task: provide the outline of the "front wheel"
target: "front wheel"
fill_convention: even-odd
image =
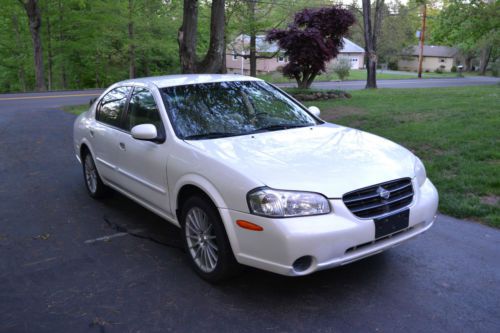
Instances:
[[[215,283],[225,280],[237,273],[239,266],[236,261],[219,214],[216,208],[204,199],[199,197],[190,197],[183,206],[182,213],[182,223],[184,244],[190,261],[196,272],[204,279],[210,282]]]

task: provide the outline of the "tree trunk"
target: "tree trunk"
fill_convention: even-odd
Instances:
[[[251,0],[246,4],[248,4],[248,8],[250,12],[251,28],[249,33],[250,33],[250,74],[251,76],[256,77],[257,75],[257,71],[256,42],[256,34],[257,34],[254,23],[255,22],[256,2],[258,0]]]
[[[46,91],[46,87],[44,73],[43,52],[42,47],[42,43],[40,34],[41,26],[41,15],[40,10],[38,6],[38,0],[19,0],[23,6],[27,14],[29,21],[29,25],[33,44],[34,54],[35,73],[36,83],[36,91]]]
[[[223,73],[227,70],[224,68],[225,46],[225,0],[213,0],[211,10],[210,39],[209,48],[203,60],[198,62],[196,56],[198,9],[198,0],[184,0],[183,17],[183,23],[178,33],[179,51],[181,67],[183,73]]]
[[[423,2],[422,21],[422,26],[420,36],[420,43],[419,58],[418,63],[419,61],[418,68],[418,78],[422,78],[422,74],[423,54],[425,42],[426,19],[427,13],[427,4]]]
[[[197,25],[198,19],[198,0],[184,0],[183,15],[183,22],[178,32],[179,53],[181,68],[183,73],[195,73],[197,69],[196,64]]]
[[[486,70],[491,56],[492,51],[492,47],[490,44],[489,46],[485,46],[481,51],[480,66],[480,73],[481,75],[485,75],[486,74]]]
[[[225,38],[225,0],[213,0],[212,3],[211,9],[210,42],[208,51],[204,58],[197,66],[199,72],[206,73],[223,73],[227,70],[223,66],[223,59],[225,56],[225,49],[226,45],[224,44]]]
[[[134,25],[132,17],[133,7],[132,0],[128,0],[128,9],[129,13],[128,20],[128,27],[129,49],[129,78],[132,78],[131,79],[136,77],[135,55],[134,32]]]
[[[143,66],[144,76],[150,76],[149,63],[149,58],[147,50],[144,50],[143,53]]]
[[[63,40],[64,42],[63,28],[62,23],[63,25],[63,9],[62,5],[61,0],[58,1],[59,21],[59,26],[58,24],[59,32],[59,45],[58,50],[59,54],[63,54]],[[65,66],[65,62],[64,57],[62,57],[61,62],[61,80],[62,88],[65,89],[67,88],[67,80]]]
[[[22,56],[21,51],[16,51],[16,56],[18,64],[18,75],[21,86],[22,91],[25,92],[26,90],[26,80],[25,76],[24,63],[21,59]],[[22,47],[23,44],[21,40],[19,28],[19,23],[17,15],[14,14],[12,18],[13,20],[14,29],[15,31],[16,43],[18,47]]]
[[[295,78],[297,83],[297,87],[300,89],[309,89],[312,84],[318,73],[319,72],[315,72],[303,71],[302,76],[298,73],[294,75],[294,79]]]
[[[50,16],[48,10],[48,2],[46,5],[47,28],[48,56],[48,90],[50,91],[52,90],[53,78],[53,70],[52,72],[53,66],[53,57],[51,40],[52,38],[51,31]]]
[[[471,64],[473,57],[468,55],[466,55],[463,57],[464,63],[464,71],[468,72],[471,71]]]
[[[376,40],[374,40],[374,34],[372,29],[371,16],[371,4],[370,0],[362,0],[363,12],[364,37],[365,41],[365,48],[367,63],[367,77],[366,88],[377,88],[376,81],[376,64],[377,58],[376,54],[375,47]]]
[[[250,75],[254,77],[258,76],[257,75],[257,68],[256,45],[256,35],[254,31],[252,31],[250,38]]]

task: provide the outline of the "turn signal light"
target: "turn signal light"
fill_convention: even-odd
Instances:
[[[242,228],[249,230],[256,231],[263,231],[263,228],[260,226],[250,222],[243,220],[238,220],[237,219],[236,224]]]

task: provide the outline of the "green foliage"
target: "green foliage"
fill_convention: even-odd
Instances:
[[[181,23],[181,14],[182,4],[178,1],[148,0],[39,0],[42,18],[42,34],[46,79],[52,78],[51,89],[75,89],[93,87],[104,87],[112,83],[129,77],[129,48],[133,45],[135,53],[136,76],[160,75],[177,72],[179,67],[177,36],[177,31]],[[18,1],[4,1],[0,15],[0,92],[32,90],[34,86],[33,53],[27,18]],[[133,38],[129,37],[128,29],[129,23],[133,24]],[[14,18],[18,20],[19,37],[17,36]]]
[[[29,52],[32,48],[28,22],[25,12],[18,2],[12,1],[2,3],[2,10],[0,16],[0,92],[15,91],[25,91],[33,87],[35,81],[34,74],[33,53]]]
[[[468,0],[470,1],[456,0],[449,0],[442,11],[438,14],[434,27],[434,31],[431,41],[436,43],[459,47],[464,53],[473,52],[485,44],[492,45],[494,49],[493,57],[498,56],[498,50],[500,43],[500,2],[496,1]]]

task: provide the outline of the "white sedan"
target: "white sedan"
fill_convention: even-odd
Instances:
[[[116,83],[107,89],[88,110],[77,118],[74,125],[74,146],[77,159],[82,163],[85,183],[90,195],[96,198],[103,196],[109,188],[118,191],[182,229],[187,254],[196,272],[206,280],[217,282],[229,277],[243,264],[285,275],[298,276],[349,263],[386,250],[429,229],[435,220],[438,203],[437,191],[427,176],[422,162],[408,150],[386,139],[358,130],[324,122],[319,117],[319,109],[314,107],[308,109],[279,89],[258,79],[235,75],[178,75],[137,79]]]

